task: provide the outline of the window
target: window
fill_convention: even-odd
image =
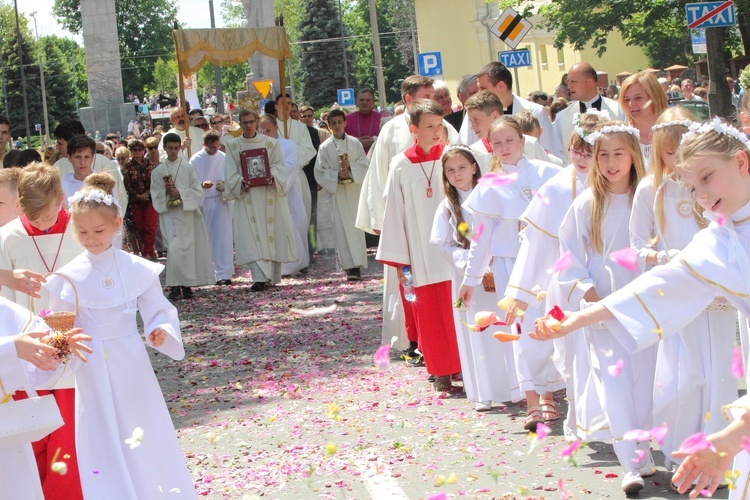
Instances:
[[[542,67],[547,67],[548,63],[547,50],[547,46],[545,45],[540,45],[539,50],[540,64],[541,62]]]
[[[558,49],[557,48],[557,53],[558,65],[560,66],[564,66],[565,64],[565,59],[564,52],[562,48]]]

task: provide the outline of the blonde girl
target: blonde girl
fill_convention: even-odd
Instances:
[[[49,278],[45,287],[50,293],[52,310],[69,310],[78,299],[77,325],[92,337],[91,346],[94,351],[86,364],[76,367],[76,445],[81,473],[81,484],[84,498],[103,498],[115,491],[123,498],[159,498],[165,495],[194,498],[196,494],[165,403],[136,322],[139,312],[146,335],[146,344],[176,360],[184,357],[177,312],[163,294],[159,279],[163,266],[122,251],[112,245],[122,223],[121,209],[113,193],[115,182],[107,173],[94,174],[87,177],[83,188],[68,200],[75,234],[85,251],[59,270],[59,274]]]
[[[519,124],[510,116],[501,116],[490,127],[488,136],[492,149],[491,172],[496,175],[510,175],[516,179],[510,183],[480,182],[461,206],[472,216],[472,223],[485,229],[482,237],[471,242],[463,280],[458,294],[464,303],[471,306],[474,288],[481,283],[483,275],[489,268],[493,272],[497,299],[501,299],[517,257],[520,245],[518,236],[522,226],[520,217],[542,185],[562,170],[555,165],[537,160],[530,160],[524,156],[524,138]],[[535,430],[538,423],[545,421],[539,397],[547,403],[553,401],[552,392],[565,386],[551,361],[553,346],[542,347],[530,341],[528,336],[522,336],[518,342],[513,342],[514,356],[520,391],[525,394],[527,401],[527,415],[523,422],[525,430]],[[547,421],[560,417],[556,407],[549,405]],[[507,332],[516,333],[517,325],[503,327]],[[533,318],[539,312],[536,305],[529,317]],[[519,326],[524,320],[519,318]]]
[[[505,317],[505,323],[514,324],[516,310],[526,311],[530,304],[543,304],[544,300],[539,291],[549,293],[548,304],[557,304],[558,289],[556,276],[547,272],[559,257],[559,246],[558,231],[564,216],[576,197],[585,191],[587,175],[593,162],[593,146],[584,139],[606,121],[603,115],[595,111],[575,115],[573,131],[569,140],[568,153],[573,163],[556,175],[541,188],[521,217],[526,226],[518,255],[505,292],[505,298],[516,306],[509,309]],[[564,425],[565,435],[572,439],[579,437],[588,440],[598,436],[592,429],[597,422],[588,422],[588,415],[601,418],[602,410],[596,393],[587,398],[584,389],[592,385],[585,383],[590,370],[587,353],[588,349],[582,331],[557,343],[555,361],[564,377],[567,391],[568,413]],[[558,410],[556,404],[552,398],[542,401],[542,418],[546,420]],[[599,437],[608,438],[608,432]]]
[[[470,331],[466,324],[473,323],[475,314],[480,311],[492,311],[497,300],[494,293],[486,292],[481,288],[476,290],[470,308],[453,308],[464,387],[468,401],[475,403],[475,410],[479,412],[490,411],[493,403],[500,403],[521,398],[516,376],[512,345],[498,342],[489,332],[478,333]],[[442,156],[443,171],[442,176],[443,190],[446,196],[435,215],[430,242],[438,245],[454,270],[453,289],[454,297],[463,279],[472,235],[479,234],[479,228],[472,223],[472,216],[460,206],[468,197],[479,181],[481,173],[476,157],[469,147],[460,145],[451,147]]]
[[[586,138],[594,147],[594,159],[588,175],[589,189],[577,198],[563,220],[559,233],[561,255],[569,252],[572,264],[559,272],[557,284],[569,307],[585,309],[628,283],[638,276],[639,272],[617,264],[610,259],[610,253],[629,247],[628,224],[635,188],[644,174],[643,162],[638,141],[638,130],[619,122],[607,122]],[[605,328],[586,329],[593,380],[603,407],[617,457],[624,470],[622,489],[629,494],[644,488],[642,476],[654,473],[648,441],[638,442],[622,440],[624,434],[633,429],[650,429],[652,421],[651,408],[656,348],[633,355],[629,354]]]
[[[678,256],[665,265],[657,267],[585,311],[567,313],[560,325],[552,324],[549,318],[540,318],[535,323],[534,337],[540,340],[556,338],[595,322],[605,321],[611,331],[629,352],[648,349],[667,336],[683,328],[704,311],[718,295],[724,297],[744,315],[750,314],[750,291],[747,277],[750,273],[750,255],[747,241],[750,237],[750,144],[742,131],[714,119],[710,123],[694,126],[681,140],[676,171],[713,223],[697,234]],[[673,453],[673,459],[686,458],[672,479],[682,494],[695,484],[690,496],[695,499],[705,488],[712,494],[725,478],[724,473],[731,468],[732,458],[742,450],[742,437],[750,437],[749,417],[746,412],[744,417],[721,431],[707,436],[714,449]],[[738,462],[740,478],[732,497],[737,499],[747,485],[748,464]],[[733,329],[724,335],[735,336]]]

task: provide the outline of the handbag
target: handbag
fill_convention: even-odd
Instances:
[[[494,259],[495,258],[491,259],[489,266],[491,268],[483,274],[482,280],[482,284],[485,291],[486,292],[494,293],[496,290],[493,271],[491,270]]]
[[[29,387],[25,389],[29,397],[23,400],[15,401],[9,401],[0,405],[0,448],[10,447],[38,441],[63,425],[63,420],[53,394],[39,396],[33,388]],[[30,318],[23,330],[27,331],[33,320],[33,316],[30,311]]]

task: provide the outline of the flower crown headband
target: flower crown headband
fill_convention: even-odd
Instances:
[[[717,116],[714,119],[705,123],[692,123],[688,131],[682,136],[681,145],[687,137],[700,134],[711,131],[714,131],[721,135],[729,136],[737,140],[750,150],[750,141],[745,133],[730,125],[723,123]]]
[[[469,147],[462,144],[455,144],[457,145],[452,145],[445,148],[444,153],[444,154],[448,152],[449,151],[457,149],[460,150],[470,153],[474,159],[475,162],[478,162],[476,154],[476,152]]]
[[[691,120],[674,120],[654,125],[652,128],[652,131],[657,131],[661,129],[673,126],[681,126],[685,127],[689,129],[697,123]]]
[[[67,199],[70,206],[84,202],[94,202],[100,204],[104,204],[111,207],[114,203],[118,210],[118,214],[122,214],[122,209],[117,199],[101,190],[102,189],[94,188],[96,189],[91,189],[86,192],[82,190],[75,193]]]
[[[600,111],[595,108],[588,108],[585,113],[575,113],[573,117],[574,131],[581,139],[586,140],[586,137],[592,133],[583,128],[581,122],[581,118],[587,114],[596,115],[600,116],[607,121],[611,120],[608,110],[602,110]]]
[[[593,146],[599,138],[606,134],[620,132],[624,132],[634,136],[636,139],[640,139],[640,133],[638,129],[627,125],[608,125],[588,135],[583,139],[588,143]]]

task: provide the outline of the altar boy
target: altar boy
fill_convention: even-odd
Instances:
[[[166,276],[166,285],[170,287],[169,300],[193,298],[191,287],[209,285],[214,283],[213,269],[208,238],[203,218],[199,208],[203,192],[200,181],[192,164],[181,156],[181,139],[177,134],[169,133],[163,137],[163,145],[168,157],[151,172],[151,197],[154,208],[160,215],[161,233],[168,242],[168,250]]]
[[[440,311],[450,311],[452,306],[452,268],[444,265],[438,246],[429,243],[432,220],[444,197],[441,187],[442,171],[441,157],[445,146],[440,142],[443,131],[442,108],[436,101],[421,99],[416,101],[409,112],[410,122],[409,130],[415,138],[415,145],[393,158],[386,185],[384,217],[377,258],[383,264],[396,267],[400,283],[405,283],[404,266],[409,266],[417,300],[408,303],[402,295],[406,316],[407,330],[416,330],[419,348],[424,357],[428,373],[435,376],[435,390],[444,391],[451,389],[451,375],[461,371],[453,317]]]
[[[314,171],[316,182],[334,197],[334,239],[340,264],[346,273],[348,281],[358,281],[361,277],[361,269],[367,267],[367,253],[364,233],[355,227],[355,222],[359,200],[361,185],[368,168],[368,161],[363,148],[358,139],[345,134],[346,116],[343,111],[337,109],[331,111],[328,118],[328,123],[333,135],[320,146]]]

